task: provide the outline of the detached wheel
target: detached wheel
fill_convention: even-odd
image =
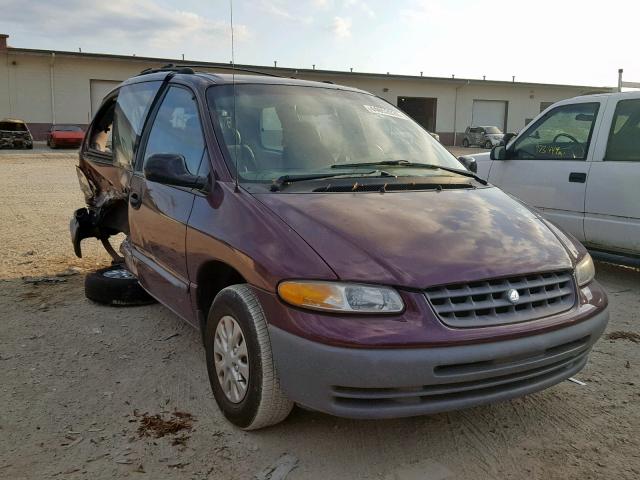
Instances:
[[[116,306],[122,306],[145,305],[157,302],[140,286],[136,277],[122,265],[114,265],[89,273],[85,278],[85,296],[92,301],[102,304]]]
[[[205,331],[205,344],[208,374],[216,402],[227,419],[236,426],[246,430],[253,430],[273,425],[287,418],[294,404],[285,396],[280,387],[278,375],[273,362],[271,346],[265,315],[261,306],[251,287],[247,285],[234,285],[224,289],[216,296],[210,310]]]
[[[464,138],[462,142],[462,146],[466,148],[470,147],[469,146],[469,142],[468,139]]]

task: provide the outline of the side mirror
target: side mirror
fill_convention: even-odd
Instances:
[[[476,159],[470,156],[462,156],[458,157],[458,159],[465,167],[468,170],[474,173],[477,173],[477,164]]]
[[[500,145],[493,147],[490,153],[490,159],[493,160],[506,160],[507,155],[506,154],[506,147],[503,145]]]
[[[167,185],[201,189],[205,187],[207,183],[207,179],[190,173],[187,168],[184,156],[172,153],[168,154],[155,154],[146,159],[144,166],[144,175],[147,180]]]

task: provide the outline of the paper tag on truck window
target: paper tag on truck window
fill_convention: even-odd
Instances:
[[[364,108],[371,113],[382,115],[389,116],[402,119],[406,119],[405,115],[398,111],[391,109],[369,105],[363,105]]]

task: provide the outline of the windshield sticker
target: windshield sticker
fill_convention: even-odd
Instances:
[[[564,156],[564,153],[562,148],[556,145],[540,144],[536,144],[536,153],[539,155],[549,155],[552,157],[558,157],[560,158]]]
[[[388,108],[379,107],[370,105],[363,105],[364,108],[371,113],[388,116],[394,117],[395,118],[406,119],[406,116],[399,111]]]

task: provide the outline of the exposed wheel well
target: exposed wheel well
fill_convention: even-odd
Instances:
[[[201,313],[200,318],[202,332],[204,330],[206,320],[211,304],[218,293],[223,289],[231,285],[247,283],[244,277],[235,269],[224,262],[216,261],[212,261],[202,266],[199,271],[197,277],[198,292],[197,295],[197,305],[198,309]]]

